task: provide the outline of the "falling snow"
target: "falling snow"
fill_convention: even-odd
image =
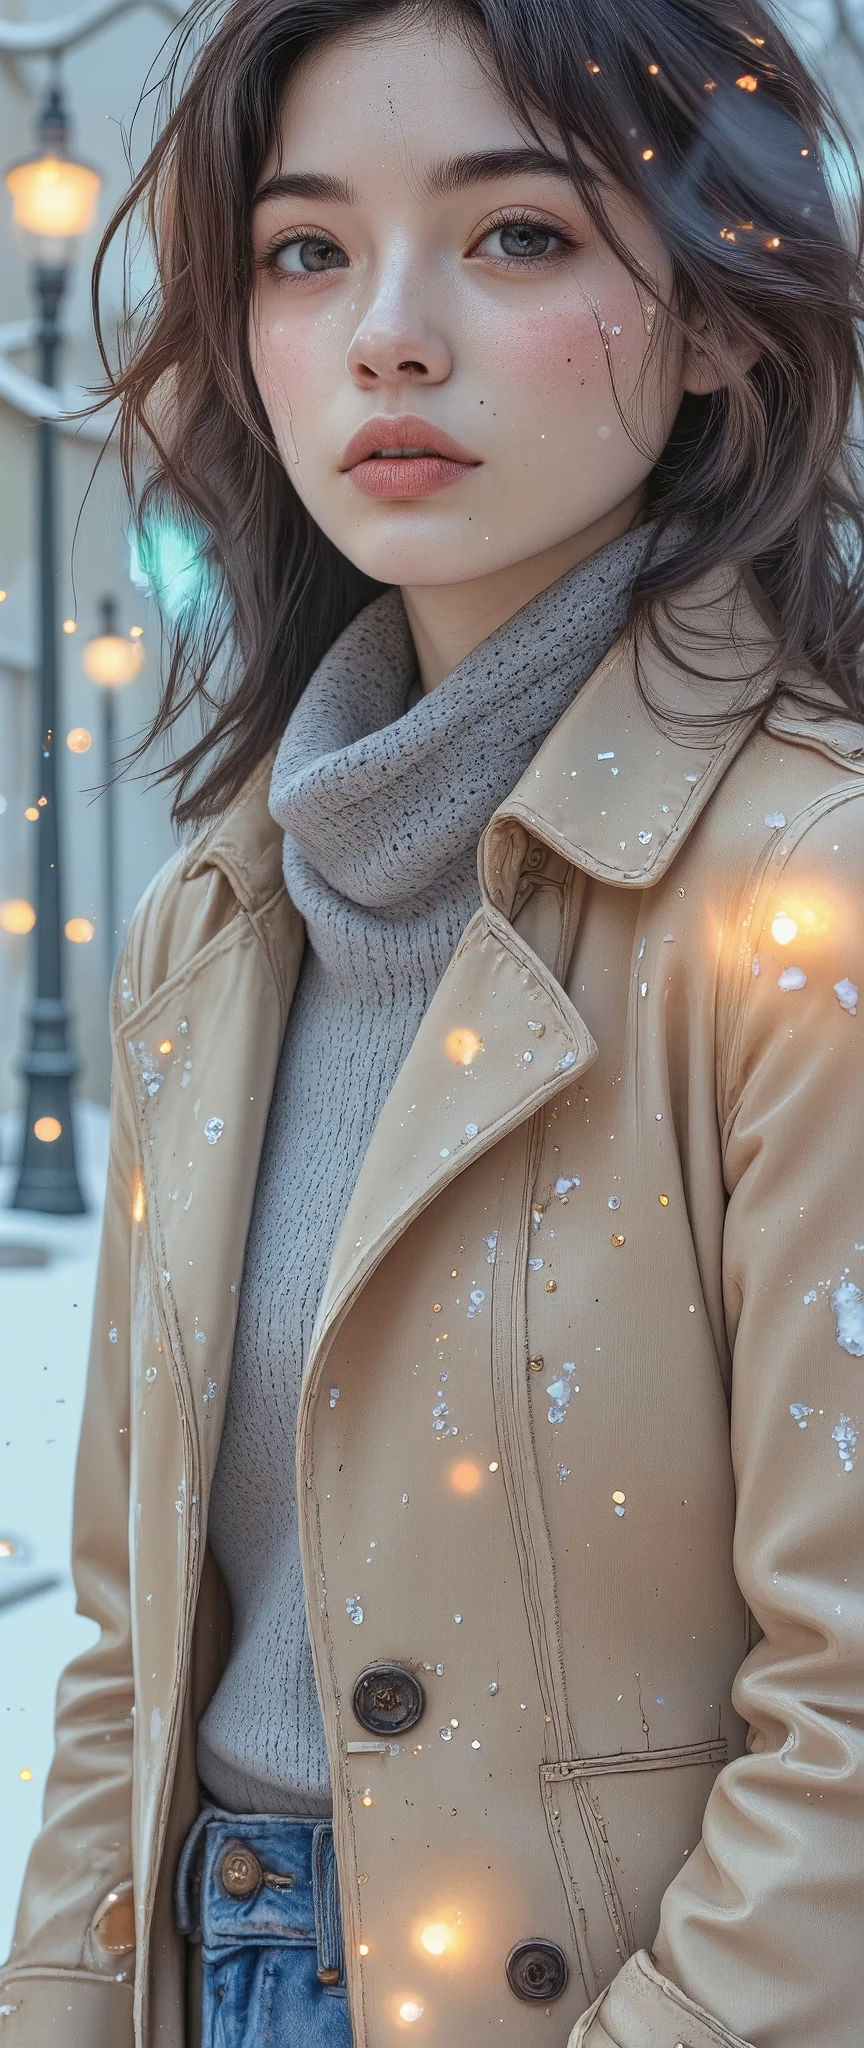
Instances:
[[[859,1431],[848,1416],[842,1415],[832,1431],[832,1438],[837,1444],[839,1456],[845,1472],[850,1473],[855,1466]]]
[[[836,1320],[836,1336],[838,1345],[853,1357],[864,1357],[864,1302],[861,1289],[849,1280],[843,1280],[832,1296],[831,1307]]]
[[[842,1008],[849,1014],[853,1016],[857,1015],[857,1007],[859,995],[858,986],[848,978],[844,978],[834,985],[834,992]]]
[[[574,1361],[562,1364],[560,1377],[547,1384],[546,1391],[551,1404],[548,1410],[548,1421],[554,1425],[563,1421],[569,1407],[572,1394],[580,1391],[579,1386],[572,1383],[576,1368]]]

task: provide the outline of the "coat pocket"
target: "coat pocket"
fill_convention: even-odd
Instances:
[[[540,1766],[540,1782],[546,1823],[570,1911],[588,1990],[596,1980],[595,1996],[632,1953],[649,1946],[655,1937],[662,1894],[701,1837],[702,1817],[716,1773],[727,1760],[727,1745],[723,1738],[670,1747],[562,1760]],[[593,1881],[585,1884],[586,1848]]]

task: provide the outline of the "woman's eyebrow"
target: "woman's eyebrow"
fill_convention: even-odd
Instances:
[[[498,148],[449,157],[432,166],[422,181],[431,196],[440,196],[466,189],[472,185],[496,178],[541,174],[572,180],[572,169],[567,160],[539,147],[523,145],[515,148]]]
[[[433,164],[423,176],[422,184],[430,196],[444,196],[492,179],[537,174],[572,180],[572,169],[566,160],[538,147],[522,146],[511,149],[501,148],[452,156]],[[253,206],[274,197],[287,197],[338,204],[350,207],[359,205],[359,194],[349,182],[338,177],[320,173],[280,172],[263,184],[254,196]]]
[[[351,184],[339,178],[325,174],[292,172],[277,173],[262,185],[255,194],[252,203],[254,207],[273,197],[287,197],[352,206],[359,205],[359,194]]]

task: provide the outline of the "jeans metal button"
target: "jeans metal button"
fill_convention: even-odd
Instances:
[[[232,1844],[225,1852],[220,1867],[220,1877],[223,1888],[231,1898],[249,1898],[261,1887],[263,1873],[261,1865],[254,1852],[241,1844]]]
[[[556,1942],[542,1938],[524,1939],[513,1946],[506,1960],[505,1967],[507,1979],[511,1989],[518,1998],[527,2002],[551,2002],[561,1996],[568,1982],[569,1968],[566,1956]]]
[[[416,1725],[424,1711],[425,1697],[422,1685],[413,1673],[398,1664],[380,1663],[365,1668],[357,1677],[353,1693],[353,1711],[360,1725],[371,1734],[383,1736],[406,1733]]]

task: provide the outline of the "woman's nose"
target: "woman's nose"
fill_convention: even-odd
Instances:
[[[406,382],[436,384],[445,381],[452,369],[451,352],[442,334],[422,317],[416,302],[412,303],[404,290],[389,294],[379,294],[367,310],[352,339],[346,355],[346,366],[350,375],[363,389]]]

